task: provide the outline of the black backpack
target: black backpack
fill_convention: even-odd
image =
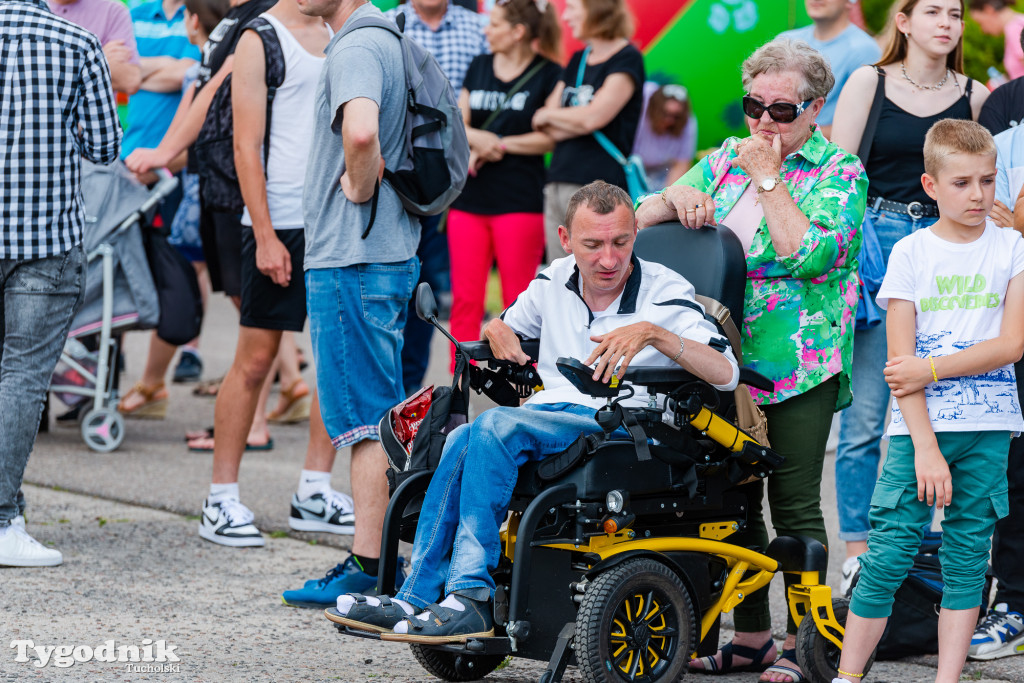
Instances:
[[[218,212],[240,213],[244,205],[234,160],[233,117],[231,90],[232,77],[230,73],[216,91],[196,142],[195,149],[200,185],[200,197],[205,208]],[[253,30],[261,38],[265,52],[267,95],[264,146],[264,169],[269,153],[272,102],[285,77],[285,60],[279,39],[273,25],[263,17],[255,17],[242,30]]]

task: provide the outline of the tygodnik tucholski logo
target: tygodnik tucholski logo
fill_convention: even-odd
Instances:
[[[37,645],[31,640],[12,640],[9,647],[16,650],[15,662],[30,663],[37,668],[42,668],[52,665],[59,668],[68,668],[78,663],[95,662],[124,663],[124,671],[131,673],[180,673],[180,659],[174,652],[178,646],[169,644],[164,640],[154,640],[146,638],[138,644],[119,643],[114,640],[107,640],[98,646],[84,645]]]

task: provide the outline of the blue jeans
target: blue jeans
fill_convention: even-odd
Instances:
[[[595,408],[569,403],[493,408],[486,411],[472,423],[458,427],[447,438],[441,460],[428,488],[418,522],[412,556],[412,569],[398,597],[422,608],[453,592],[484,588],[493,593],[495,585],[490,573],[498,564],[501,551],[499,529],[504,521],[520,465],[563,451],[582,434],[597,433],[602,430],[594,418]]]
[[[408,303],[418,276],[419,262],[413,257],[403,262],[353,265],[348,267],[307,270],[305,274],[307,304],[321,413],[325,426],[335,448],[339,449],[366,439],[378,440],[378,423],[387,411],[405,398],[401,377],[402,332]]]
[[[0,528],[8,526],[12,519],[24,511],[25,503],[21,488],[24,471],[34,443],[51,377],[66,340],[74,315],[80,307],[84,293],[84,250],[79,244],[65,253],[46,258],[30,260],[0,259]]]
[[[884,379],[883,371],[887,356],[885,313],[872,300],[869,305],[875,306],[882,322],[871,329],[855,331],[851,380],[853,403],[841,413],[839,440],[836,461],[836,487],[840,529],[839,536],[842,541],[865,541],[871,528],[868,520],[870,495],[877,478],[881,454],[880,441],[889,417],[889,388]],[[864,218],[873,222],[886,265],[895,242],[917,230],[930,226],[937,218],[914,219],[905,214],[875,210],[869,207]]]
[[[427,370],[430,354],[430,344],[434,329],[432,325],[421,320],[417,317],[415,309],[415,300],[410,300],[403,335],[402,367],[403,381],[407,393],[411,394],[420,388]],[[421,264],[420,281],[429,283],[436,296],[440,292],[450,290],[449,268],[449,255],[447,235],[438,229],[441,215],[421,217],[421,236],[417,254]]]

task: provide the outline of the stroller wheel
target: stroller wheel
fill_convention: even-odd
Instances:
[[[85,415],[81,423],[81,435],[86,445],[93,451],[106,453],[117,449],[124,440],[124,418],[117,410],[110,408],[100,408],[98,409],[90,409]]]

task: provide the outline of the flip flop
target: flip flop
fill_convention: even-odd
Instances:
[[[202,430],[198,430],[189,432],[186,432],[184,439],[185,443],[204,438],[213,438],[214,434],[214,427],[210,426]]]
[[[200,382],[193,388],[193,395],[212,398],[216,396],[223,381],[224,377]]]
[[[201,437],[203,438],[194,439],[188,442],[188,450],[192,452],[203,452],[212,453],[214,450],[214,439],[211,437]],[[267,442],[263,444],[246,444],[245,451],[268,451],[273,450],[274,446],[273,438],[269,438]]]
[[[770,638],[758,651],[750,647],[735,644],[731,642],[723,645],[721,649],[722,657],[722,665],[718,666],[714,656],[695,658],[703,663],[703,669],[689,669],[689,673],[703,673],[713,675],[723,675],[731,673],[760,673],[766,671],[773,663],[762,661],[774,645],[774,641]],[[752,660],[749,664],[732,666],[733,654]]]
[[[765,669],[763,673],[767,673],[784,675],[790,677],[790,683],[801,683],[808,680],[804,674],[798,669],[777,663],[778,661],[785,660],[793,662],[797,661],[796,649],[790,649],[782,651],[775,663]]]

